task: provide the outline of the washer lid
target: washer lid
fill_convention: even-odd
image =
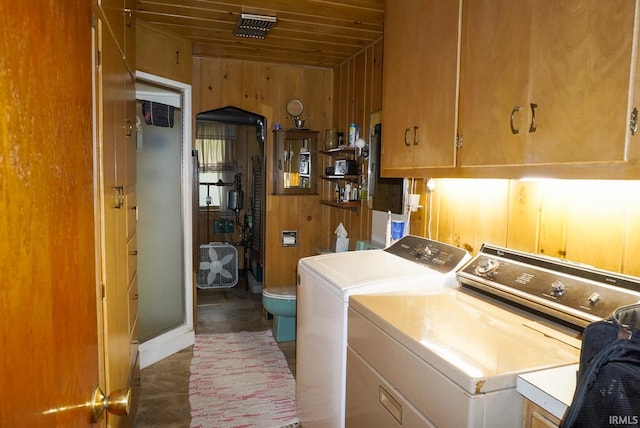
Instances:
[[[456,289],[442,289],[430,293],[406,294],[401,293],[351,296],[350,307],[392,337],[424,361],[472,395],[485,393],[515,387],[518,374],[542,369],[578,363],[580,351],[580,340],[558,327],[552,327],[539,320],[527,317]]]
[[[382,249],[323,254],[300,259],[298,266],[301,271],[314,272],[327,286],[346,296],[353,292],[380,292],[425,287],[456,287],[455,270],[466,262],[470,257],[466,251],[441,243],[407,235],[391,247],[396,249],[392,252]],[[427,242],[431,245],[438,245],[438,251],[431,249],[428,257],[419,256],[415,250],[419,243],[420,250],[424,251]],[[444,257],[445,254],[456,255]]]

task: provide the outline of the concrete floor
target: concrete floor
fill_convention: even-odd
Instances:
[[[141,382],[140,397],[135,420],[135,427],[189,428],[190,424],[190,406],[188,396],[189,372],[193,349],[189,347],[141,371]],[[262,306],[262,295],[247,291],[243,276],[238,285],[229,289],[198,290],[198,298],[196,334],[219,333],[238,331],[261,331],[271,328],[272,320],[265,317]],[[286,358],[293,375],[295,376],[295,342],[280,342],[279,346]]]

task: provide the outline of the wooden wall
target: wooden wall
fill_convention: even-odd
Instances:
[[[298,258],[316,254],[319,247],[329,240],[318,195],[306,196],[287,195],[283,196],[273,195],[272,174],[273,138],[271,130],[277,121],[286,129],[293,125],[287,116],[286,105],[291,98],[298,98],[305,104],[302,118],[306,120],[305,127],[320,131],[331,126],[332,114],[333,73],[331,69],[232,60],[193,58],[193,114],[227,106],[234,106],[263,115],[267,118],[268,133],[265,146],[266,172],[265,265],[263,275],[264,286],[295,285],[296,279],[295,274]],[[281,234],[282,230],[299,230],[298,247],[281,247]]]
[[[640,181],[559,180],[532,182],[515,180],[463,179],[438,179],[432,197],[431,226],[432,238],[459,246],[475,254],[484,241],[518,250],[568,259],[612,271],[640,277]],[[417,235],[428,236],[429,212],[429,193],[424,192],[420,179],[421,203],[425,208],[411,215],[411,231]]]
[[[334,69],[334,90],[333,127],[342,132],[347,136],[349,124],[354,121],[360,128],[360,136],[368,141],[370,134],[370,114],[382,110],[382,68],[383,44],[381,39]],[[354,250],[357,240],[371,240],[371,212],[364,203],[360,210],[356,211],[324,207],[323,215],[327,217],[328,233],[324,235],[331,239],[336,227],[342,222],[350,236],[350,250]],[[324,182],[322,192],[324,198],[331,199],[334,190],[331,183]],[[330,165],[330,160],[325,156],[323,168]],[[323,245],[330,245],[327,241]]]
[[[424,181],[420,179],[417,186],[423,208],[411,215],[411,233],[451,243],[475,254],[484,242],[524,251],[559,257],[630,275],[640,275],[640,238],[640,192],[640,182],[573,180],[529,182],[516,180],[454,179],[436,179],[436,190],[431,194],[424,191]],[[324,129],[332,127],[347,134],[349,122],[357,122],[362,130],[369,130],[369,113],[381,110],[382,84],[382,43],[381,39],[333,70],[294,66],[194,58],[194,113],[228,105],[234,105],[266,116],[270,129],[275,121],[289,127],[285,106],[289,98],[300,98],[305,106],[306,125],[320,132],[320,147],[323,142]],[[329,248],[333,232],[341,221],[350,234],[350,249],[354,249],[357,240],[369,240],[371,235],[371,212],[366,208],[352,211],[319,205],[319,196],[274,196],[268,188],[265,286],[295,284],[295,265],[300,257],[315,254],[318,248]],[[281,248],[280,230],[302,230],[298,248]],[[331,182],[319,181],[319,194],[329,199],[334,191]],[[321,169],[331,164],[331,158],[320,155]],[[272,137],[269,131],[266,154],[272,156]]]
[[[476,254],[484,242],[528,252],[563,258],[630,275],[640,276],[640,209],[640,181],[555,180],[547,181],[528,181],[499,179],[438,179],[433,194],[425,192],[425,179],[416,181],[423,208],[411,215],[411,233],[453,244]],[[335,69],[333,122],[338,130],[346,131],[350,122],[354,121],[367,130],[369,114],[382,109],[382,41],[379,41]],[[334,228],[341,220],[352,237],[358,239],[370,239],[371,217],[369,210],[363,210],[358,213],[334,209],[328,212],[329,224]],[[355,243],[352,239],[351,250]]]

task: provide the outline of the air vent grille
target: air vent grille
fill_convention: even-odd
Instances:
[[[255,15],[242,13],[235,28],[235,35],[241,37],[264,39],[269,31],[275,24],[277,21],[276,17],[269,16]]]

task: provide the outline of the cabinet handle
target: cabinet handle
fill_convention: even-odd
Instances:
[[[405,146],[409,147],[412,144],[408,141],[407,137],[407,134],[410,132],[411,128],[409,127],[408,126],[405,130],[404,136],[404,140]]]
[[[413,129],[414,132],[413,145],[418,145],[417,134],[418,126],[414,126]]]
[[[396,398],[383,386],[379,384],[379,401],[382,405],[391,415],[399,424],[402,424],[402,406]]]
[[[176,51],[176,64],[180,65],[180,51]]]
[[[536,117],[535,115],[536,110],[535,110],[538,106],[538,105],[534,103],[530,103],[531,110],[532,114],[531,124],[530,125],[529,131],[530,133],[535,132],[537,128],[536,125],[535,121]]]
[[[132,17],[132,13],[131,9],[125,9],[125,24],[127,27],[131,27],[132,25],[133,18]]]
[[[128,137],[132,136],[133,132],[133,129],[132,122],[130,119],[126,119],[125,122],[126,136]]]
[[[634,107],[634,108],[631,114],[630,123],[630,130],[632,134],[632,135],[636,135],[638,128],[638,109]]]
[[[114,193],[114,203],[113,208],[119,209],[123,207],[124,205],[124,190],[123,186],[116,186],[112,188],[112,189]]]
[[[519,111],[520,110],[520,106],[517,105],[513,107],[510,118],[510,125],[512,134],[518,134],[519,132],[519,130],[514,127],[514,119],[515,113]]]

